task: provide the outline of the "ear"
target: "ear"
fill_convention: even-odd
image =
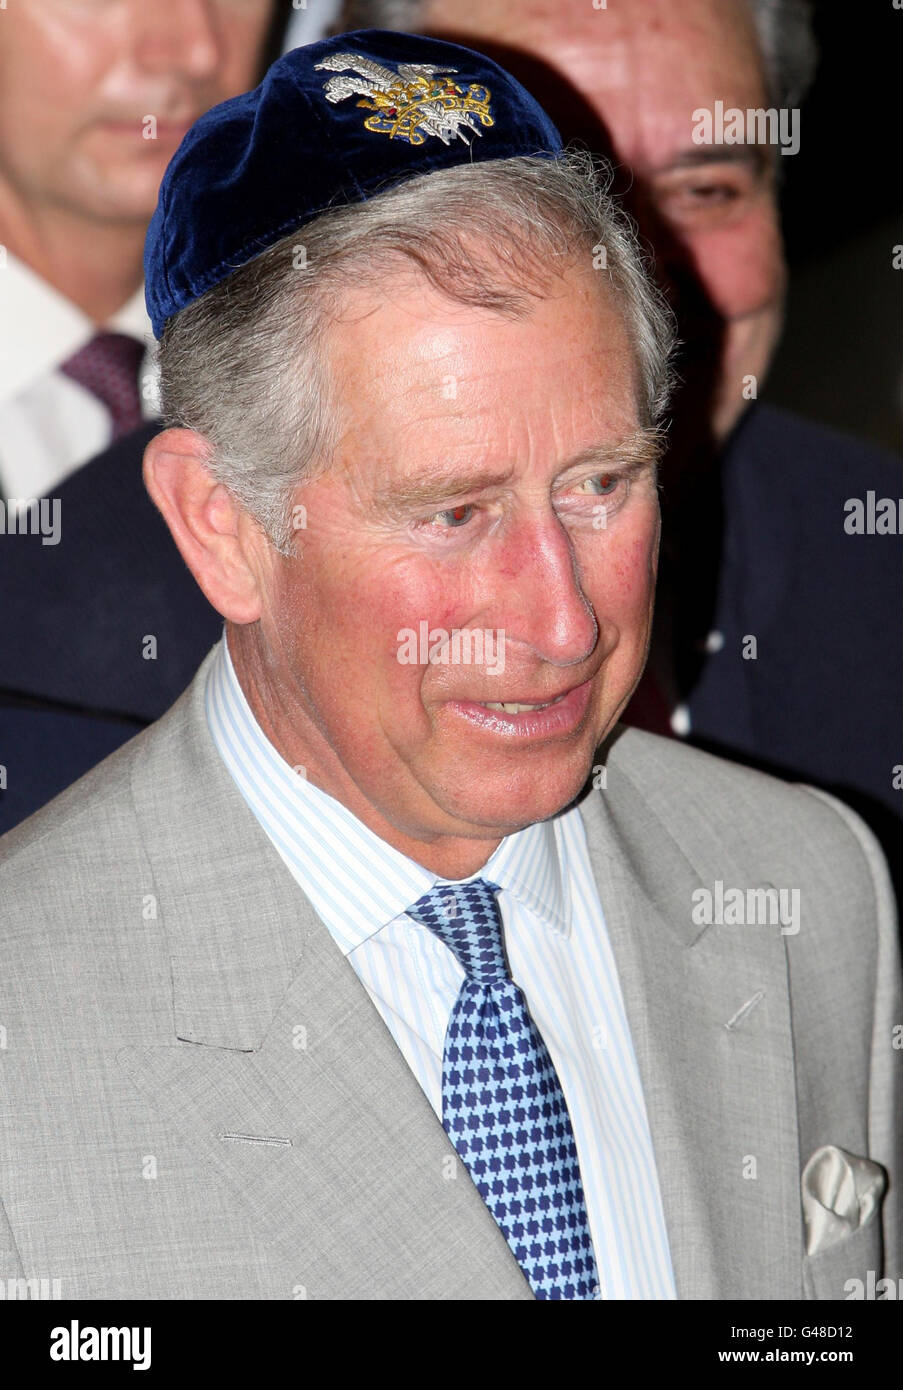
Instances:
[[[226,618],[241,625],[258,620],[262,606],[261,576],[265,571],[265,550],[270,544],[255,521],[241,507],[226,487],[217,481],[206,466],[210,448],[205,438],[195,431],[180,428],[164,430],[150,441],[144,453],[143,474],[148,493],[162,514],[183,559],[210,603]]]

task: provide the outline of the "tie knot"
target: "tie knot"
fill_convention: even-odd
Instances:
[[[138,427],[142,421],[140,398],[138,387],[138,372],[144,353],[144,344],[129,335],[117,332],[104,331],[98,333],[61,365],[60,370],[102,402],[111,415],[114,439]]]
[[[503,945],[501,917],[495,895],[499,890],[498,885],[479,879],[467,883],[437,885],[407,909],[407,915],[439,936],[452,951],[468,977],[481,985],[508,978],[509,973]]]

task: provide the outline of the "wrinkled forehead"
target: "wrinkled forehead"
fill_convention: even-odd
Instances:
[[[487,459],[557,462],[597,441],[614,441],[638,429],[641,410],[636,358],[621,305],[590,265],[576,264],[524,313],[514,317],[453,301],[418,278],[350,292],[342,319],[331,328],[325,353],[336,392],[337,441],[336,462],[345,468],[363,467],[368,480],[381,472],[418,474],[424,464],[482,465]]]

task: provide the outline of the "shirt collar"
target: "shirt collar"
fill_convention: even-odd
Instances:
[[[474,877],[487,878],[513,894],[529,912],[542,920],[562,936],[569,935],[571,910],[568,882],[566,845],[560,830],[561,813],[556,817],[533,824],[504,838],[487,863]]]
[[[304,885],[305,891],[346,954],[400,915],[435,884],[448,882],[385,842],[340,802],[308,781],[283,759],[259,726],[239,683],[224,634],[207,679],[207,717],[214,743],[256,818]],[[529,826],[504,838],[485,865],[469,878],[486,878],[512,894],[535,916],[558,933],[567,936],[571,922],[565,842],[554,819]]]
[[[93,337],[98,328],[86,314],[18,258],[7,251],[6,266],[0,272],[0,399],[11,400],[35,381],[54,370]],[[146,348],[153,344],[153,336],[144,301],[144,291],[142,285],[103,327],[125,333],[144,341]]]
[[[107,322],[104,327],[110,331],[117,331],[144,340],[146,348],[154,345],[153,331],[147,311],[145,299],[145,290],[142,282],[133,294]]]

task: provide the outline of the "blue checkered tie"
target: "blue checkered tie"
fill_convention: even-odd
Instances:
[[[443,1125],[524,1272],[537,1299],[590,1299],[596,1296],[598,1281],[575,1142],[563,1092],[546,1046],[530,1016],[522,992],[510,976],[502,942],[502,926],[493,883],[477,880],[455,885],[437,885],[408,909],[406,914],[438,935],[455,955],[466,974],[446,1031],[443,1066]]]

